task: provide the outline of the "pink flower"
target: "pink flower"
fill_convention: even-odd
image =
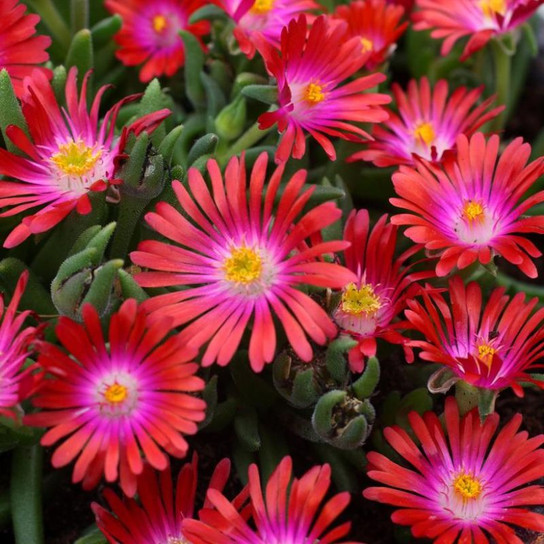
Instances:
[[[169,114],[169,110],[162,110],[143,117],[123,129],[123,133],[119,139],[115,138],[114,132],[117,115],[122,105],[139,97],[135,95],[123,99],[107,112],[103,120],[99,120],[100,100],[107,87],[102,87],[96,95],[89,113],[87,109],[87,88],[89,73],[85,76],[79,97],[77,90],[77,69],[71,68],[66,85],[66,111],[61,110],[50,84],[42,73],[35,73],[33,80],[25,79],[26,91],[22,101],[22,110],[29,129],[30,138],[19,128],[13,125],[7,128],[8,137],[27,156],[22,156],[0,149],[0,173],[14,180],[0,180],[0,207],[5,208],[0,217],[12,216],[33,208],[40,207],[34,213],[25,217],[22,221],[8,236],[3,247],[11,248],[21,243],[32,234],[42,233],[54,227],[74,209],[81,214],[88,214],[92,209],[88,194],[92,191],[104,191],[110,183],[119,183],[115,178],[115,162],[122,152],[129,131],[138,134],[144,130],[151,131]]]
[[[238,348],[243,335],[250,327],[249,356],[253,370],[259,371],[275,357],[276,335],[273,315],[279,320],[293,349],[304,362],[312,359],[312,348],[308,338],[321,346],[336,335],[337,331],[329,316],[314,300],[296,288],[299,284],[326,287],[341,287],[353,278],[353,274],[339,265],[318,260],[322,255],[344,249],[348,244],[341,241],[320,242],[320,231],[340,218],[341,212],[333,202],[324,203],[302,215],[302,210],[311,197],[312,189],[303,190],[307,172],[299,171],[288,181],[280,198],[278,191],[284,167],[278,167],[265,187],[267,157],[263,152],[256,162],[251,173],[248,192],[244,160],[231,159],[223,177],[216,162],[210,159],[207,166],[211,181],[211,191],[197,169],[189,170],[188,189],[176,180],[172,185],[184,215],[165,202],[158,203],[156,211],[146,215],[146,222],[169,241],[145,240],[131,256],[133,263],[149,269],[134,276],[142,287],[178,287],[175,291],[153,297],[143,304],[153,317],[169,316],[175,326],[186,325],[181,334],[184,339],[198,347],[208,343],[201,362],[205,367],[216,361],[220,365],[228,364]],[[280,201],[274,214],[273,210],[276,197]]]
[[[391,97],[369,91],[384,80],[385,76],[379,73],[357,78],[343,85],[341,84],[351,77],[362,67],[369,55],[362,52],[360,38],[345,39],[346,25],[329,20],[323,16],[317,18],[310,29],[304,16],[292,21],[282,32],[280,52],[262,40],[257,45],[264,59],[269,74],[276,79],[279,91],[279,109],[262,114],[258,119],[260,128],[265,129],[277,123],[279,132],[283,133],[276,152],[276,162],[286,161],[290,156],[301,158],[306,151],[305,132],[311,135],[323,148],[331,160],[335,159],[336,153],[329,136],[355,141],[370,137],[365,131],[351,122],[372,123],[384,121],[389,116],[380,106],[389,102]]]
[[[50,428],[42,437],[41,444],[47,447],[63,439],[52,456],[53,467],[62,467],[76,459],[73,474],[73,483],[82,481],[85,489],[94,488],[103,474],[108,482],[119,480],[124,493],[132,497],[136,491],[136,477],[143,471],[145,458],[155,469],[164,470],[169,462],[166,453],[176,457],[185,457],[188,447],[184,436],[197,432],[197,422],[204,420],[205,402],[192,394],[203,389],[205,383],[195,375],[199,365],[190,361],[197,352],[182,342],[178,336],[167,337],[171,330],[169,320],[157,320],[150,325],[144,311],[130,298],[111,316],[108,341],[104,339],[98,314],[90,304],[83,307],[83,325],[61,316],[55,331],[63,349],[47,342],[41,342],[39,363],[50,377],[32,401],[43,411],[25,416],[25,424]]]
[[[519,137],[507,145],[499,157],[499,137],[495,135],[486,140],[483,134],[477,133],[469,140],[464,134],[457,138],[457,158],[447,158],[440,167],[421,162],[416,169],[403,166],[393,176],[393,183],[398,197],[390,200],[393,205],[406,209],[410,213],[395,215],[391,218],[393,224],[410,226],[404,233],[414,242],[423,244],[439,258],[436,268],[437,276],[444,276],[450,273],[456,265],[460,270],[477,261],[487,265],[495,254],[503,257],[531,277],[537,277],[537,270],[530,257],[539,257],[541,253],[532,242],[520,235],[531,232],[544,232],[544,216],[522,217],[532,206],[544,201],[544,190],[524,199],[524,195],[544,171],[544,156],[526,165],[532,148]]]
[[[544,487],[527,484],[544,476],[544,451],[540,447],[544,442],[544,434],[528,439],[526,431],[518,432],[523,417],[517,413],[494,438],[499,422],[499,415],[493,412],[482,424],[476,409],[460,419],[454,397],[446,399],[445,415],[445,431],[439,418],[430,411],[422,417],[414,411],[407,417],[417,442],[404,430],[397,426],[385,428],[384,434],[388,442],[405,461],[407,466],[402,466],[375,452],[368,453],[369,469],[368,476],[385,486],[366,488],[362,493],[366,498],[400,507],[391,515],[394,523],[411,526],[413,536],[417,538],[429,537],[437,544],[469,543],[488,544],[491,537],[495,543],[522,544],[511,525],[544,532],[544,516],[526,509],[527,505],[542,505],[544,501]]]
[[[374,127],[371,135],[376,139],[366,144],[368,149],[354,154],[347,160],[351,161],[360,159],[373,162],[376,166],[383,167],[402,164],[415,165],[419,157],[428,161],[441,162],[447,152],[455,149],[456,140],[460,133],[470,137],[479,128],[502,111],[504,106],[489,109],[495,97],[491,97],[476,105],[483,91],[483,87],[469,91],[464,87],[458,87],[450,96],[447,80],[439,80],[432,89],[426,77],[419,80],[410,80],[406,94],[397,84],[391,85],[398,113],[388,110],[389,119],[383,123]]]

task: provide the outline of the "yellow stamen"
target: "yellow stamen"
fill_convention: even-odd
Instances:
[[[482,490],[482,486],[479,480],[470,475],[465,473],[462,473],[454,480],[453,484],[454,490],[461,495],[464,500],[468,500],[475,499],[479,496]]]
[[[254,250],[247,247],[243,246],[232,250],[230,257],[226,259],[223,266],[223,270],[225,271],[227,280],[236,283],[241,283],[246,285],[252,283],[260,278],[262,272],[263,264],[261,256]]]
[[[493,357],[497,350],[487,344],[483,344],[478,347],[478,358],[485,363],[487,367],[491,367],[493,361]]]
[[[314,105],[324,100],[326,95],[323,92],[323,88],[321,85],[314,83],[310,83],[307,87],[304,93],[304,98],[310,105]]]
[[[51,157],[51,161],[64,173],[70,175],[82,176],[92,169],[101,155],[100,151],[93,153],[93,148],[86,145],[81,141],[71,142],[59,145],[59,151]]]
[[[414,135],[415,139],[424,142],[428,146],[434,141],[436,136],[432,124],[429,122],[420,122],[416,127],[414,131]]]
[[[367,38],[363,37],[361,37],[362,51],[362,53],[366,53],[373,50],[373,41]]]
[[[107,402],[111,404],[117,404],[123,402],[127,398],[128,394],[128,389],[124,386],[116,382],[108,387],[104,393],[104,396]]]
[[[274,5],[274,0],[255,0],[255,1],[250,11],[252,14],[261,15],[268,13],[272,9]]]
[[[379,296],[375,294],[373,287],[369,284],[363,284],[359,290],[354,283],[349,283],[343,292],[341,302],[343,311],[351,315],[357,316],[363,313],[368,317],[372,317],[378,312],[381,307],[381,304]]]
[[[463,214],[466,220],[471,224],[474,222],[482,223],[485,217],[484,213],[484,209],[481,203],[473,200],[469,200],[465,202],[463,210]]]
[[[491,17],[496,14],[503,16],[505,15],[507,7],[506,0],[481,0],[480,4],[483,14],[487,17]]]
[[[157,15],[153,17],[152,21],[152,25],[155,32],[159,33],[159,34],[163,32],[168,25],[168,23],[167,18],[163,15]]]

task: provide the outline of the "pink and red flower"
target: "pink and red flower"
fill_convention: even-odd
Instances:
[[[204,0],[158,0],[151,2],[147,0],[106,0],[105,5],[111,13],[118,13],[123,18],[123,26],[115,38],[120,48],[116,54],[118,59],[127,66],[143,65],[140,71],[140,81],[145,82],[163,75],[172,76],[184,65],[185,57],[183,41],[179,35],[179,31],[184,30],[193,34],[198,38],[209,32],[209,23],[205,20],[190,25],[189,20],[192,13],[205,5]]]
[[[30,138],[18,126],[10,125],[7,129],[7,135],[26,157],[0,149],[0,173],[14,180],[0,180],[0,207],[5,208],[0,217],[12,216],[36,207],[41,208],[25,218],[8,236],[3,247],[11,248],[19,244],[31,235],[48,231],[59,223],[74,209],[83,215],[91,211],[89,192],[106,190],[109,183],[120,183],[114,177],[117,159],[122,153],[126,138],[129,132],[139,133],[145,130],[152,131],[171,112],[163,110],[142,117],[124,129],[120,138],[115,138],[115,121],[122,105],[139,97],[135,94],[122,100],[107,112],[103,120],[99,121],[99,107],[102,96],[107,87],[102,87],[96,95],[89,113],[87,109],[87,89],[89,73],[85,76],[79,97],[77,90],[77,71],[73,67],[69,72],[66,87],[67,110],[61,110],[51,86],[44,74],[36,73],[33,80],[25,79],[26,91],[22,101],[22,111],[27,122]]]
[[[411,340],[410,345],[421,349],[420,358],[448,366],[462,380],[476,387],[495,390],[511,387],[521,397],[524,392],[519,382],[532,382],[544,388],[544,382],[533,380],[527,371],[544,367],[541,362],[544,355],[544,308],[532,313],[538,301],[537,297],[525,303],[525,293],[517,293],[512,299],[504,294],[504,288],[494,289],[486,306],[482,306],[482,294],[480,286],[474,282],[465,287],[460,277],[453,277],[449,286],[449,304],[440,292],[431,288],[422,290],[423,304],[416,300],[407,301],[409,308],[406,312],[406,317],[412,328],[423,334],[426,340]]]
[[[402,164],[415,165],[418,157],[429,161],[440,162],[446,152],[455,149],[456,140],[459,134],[470,136],[484,124],[499,114],[505,107],[501,106],[490,109],[495,97],[491,97],[476,105],[483,91],[483,87],[469,91],[464,87],[458,87],[450,96],[447,81],[440,79],[432,89],[427,77],[419,80],[410,80],[406,94],[396,83],[391,86],[398,113],[388,110],[389,119],[380,125],[375,125],[372,132],[374,139],[366,144],[367,149],[354,154],[348,160],[352,161],[360,159],[373,162],[376,166],[383,167]]]
[[[195,517],[195,501],[197,489],[198,461],[195,453],[191,463],[186,463],[179,472],[175,490],[172,485],[172,476],[170,467],[159,473],[146,464],[137,481],[138,501],[132,498],[120,499],[111,488],[106,488],[103,494],[112,512],[95,503],[91,504],[99,528],[111,544],[141,544],[160,543],[171,544],[187,542],[182,527],[183,520]],[[218,463],[213,472],[208,489],[222,490],[228,478],[230,470],[230,460],[224,459]],[[206,499],[204,508],[212,506]]]
[[[362,493],[366,498],[400,507],[392,515],[393,522],[410,526],[415,538],[427,537],[440,544],[468,543],[489,544],[490,537],[494,543],[523,544],[511,526],[517,526],[536,531],[544,531],[544,516],[528,509],[528,505],[542,505],[544,501],[544,487],[530,483],[544,476],[544,434],[529,439],[526,431],[518,432],[523,418],[517,413],[495,437],[499,421],[499,414],[491,413],[482,424],[476,409],[461,418],[454,397],[446,399],[445,416],[445,432],[439,417],[430,411],[422,417],[414,411],[407,417],[418,444],[405,430],[397,426],[384,429],[384,436],[393,448],[411,466],[401,466],[375,451],[368,454],[369,469],[368,476],[385,486],[366,488]]]
[[[190,519],[183,522],[183,532],[193,544],[254,544],[293,543],[297,542],[330,544],[337,543],[350,531],[351,522],[345,522],[331,529],[330,525],[341,513],[349,503],[350,497],[348,492],[338,493],[322,505],[331,483],[331,470],[329,465],[315,466],[300,478],[292,480],[292,462],[290,457],[285,457],[278,466],[268,481],[264,495],[261,487],[259,471],[256,465],[251,465],[249,469],[249,504],[243,507],[235,507],[218,490],[210,489],[206,497],[216,510],[209,509],[201,510],[200,521]],[[250,527],[246,521],[250,511],[255,528]],[[344,542],[342,544],[359,544],[355,542]]]
[[[346,5],[339,5],[332,17],[347,23],[347,33],[346,38],[359,37],[363,53],[371,53],[364,65],[365,69],[372,70],[386,61],[393,51],[399,38],[407,28],[408,22],[401,22],[405,10],[402,6],[389,3],[385,0],[355,0]]]
[[[533,15],[544,0],[458,0],[453,3],[449,0],[417,0],[418,10],[413,13],[414,30],[431,30],[431,37],[439,39],[445,38],[441,50],[442,55],[447,55],[453,47],[456,41],[467,36],[470,37],[464,48],[461,59],[464,60],[473,53],[485,46],[490,39],[511,31],[523,23]]]
[[[369,55],[362,52],[361,43],[358,37],[346,40],[346,25],[330,20],[323,16],[317,18],[309,30],[305,16],[301,16],[296,20],[292,20],[282,33],[280,52],[261,39],[256,46],[263,55],[268,73],[276,79],[279,91],[279,109],[262,114],[258,119],[260,129],[266,129],[277,123],[279,132],[283,133],[276,152],[276,162],[284,162],[291,156],[301,158],[306,151],[305,132],[314,138],[333,161],[337,155],[329,136],[355,141],[371,138],[365,131],[351,122],[372,123],[384,121],[388,116],[381,106],[389,102],[391,98],[386,95],[368,91],[384,80],[385,76],[379,73],[357,78],[343,85],[344,81],[352,76],[362,67]]]
[[[133,299],[128,299],[111,318],[108,341],[104,339],[98,314],[90,304],[83,307],[83,325],[61,316],[55,332],[63,348],[41,341],[39,363],[50,377],[32,400],[43,411],[25,416],[25,424],[50,428],[42,437],[41,444],[46,447],[63,440],[52,455],[52,464],[56,467],[64,466],[77,458],[73,473],[73,483],[82,481],[85,489],[94,488],[103,474],[108,482],[119,480],[124,493],[132,497],[136,491],[136,477],[143,471],[145,458],[155,469],[164,470],[168,464],[167,453],[175,457],[185,457],[188,447],[184,436],[196,433],[197,423],[205,417],[205,401],[192,395],[204,388],[204,381],[195,376],[198,365],[190,361],[196,354],[196,350],[188,346],[177,336],[167,337],[171,330],[169,320],[155,320],[151,325],[145,313]]]
[[[280,48],[280,37],[283,29],[291,20],[304,13],[311,19],[310,11],[320,9],[319,5],[312,0],[215,0],[218,5],[229,14],[236,24],[233,33],[243,53],[251,59],[255,53],[255,38],[258,34],[262,35],[271,46]]]
[[[170,316],[175,326],[188,324],[181,333],[182,337],[198,347],[209,342],[202,359],[204,367],[216,361],[220,365],[228,364],[238,348],[243,335],[252,322],[248,356],[254,370],[259,371],[274,358],[276,348],[275,315],[284,328],[288,341],[302,360],[309,361],[312,357],[312,348],[307,337],[321,346],[336,335],[337,329],[322,307],[295,287],[303,285],[338,288],[353,280],[353,273],[339,265],[318,260],[322,255],[344,249],[348,244],[341,241],[321,242],[320,231],[339,219],[342,212],[330,201],[301,214],[314,190],[303,190],[307,172],[299,171],[288,181],[280,198],[278,191],[284,167],[277,167],[265,188],[268,157],[263,152],[251,171],[248,199],[244,159],[231,158],[223,177],[217,163],[210,159],[207,166],[211,181],[211,192],[198,169],[189,169],[188,188],[176,180],[172,184],[184,215],[165,202],[158,203],[156,211],[146,215],[146,222],[169,241],[144,240],[130,256],[136,265],[150,269],[134,276],[142,287],[178,287],[179,290],[153,297],[143,303],[152,316]],[[279,197],[277,212],[273,215],[273,202]]]
[[[537,277],[537,270],[531,259],[542,254],[531,241],[519,235],[531,232],[544,233],[544,216],[523,216],[534,205],[544,201],[544,190],[525,199],[525,194],[544,171],[544,156],[528,164],[531,147],[518,138],[509,143],[499,157],[500,138],[494,134],[487,142],[483,134],[477,133],[469,140],[464,134],[457,138],[457,158],[447,158],[440,167],[422,161],[415,169],[403,165],[393,176],[393,183],[398,197],[390,200],[397,207],[407,209],[409,213],[396,215],[391,218],[392,224],[409,226],[405,233],[414,242],[423,244],[439,258],[436,268],[437,276],[445,276],[455,268],[462,269],[477,261],[485,265],[489,263],[494,255],[500,255],[531,277]]]
[[[49,61],[49,56],[46,50],[52,42],[49,36],[36,35],[35,27],[41,19],[37,14],[26,14],[26,6],[16,0],[1,0],[0,5],[0,19],[2,23],[0,31],[0,69],[6,69],[10,76],[16,95],[20,97],[24,90],[23,81],[25,77],[31,76],[34,71],[39,71],[49,79],[53,76],[51,70],[36,65]]]
[[[0,415],[16,419],[17,415],[16,407],[23,400],[33,393],[40,381],[40,377],[35,375],[36,365],[32,363],[23,369],[24,362],[32,353],[31,344],[37,340],[39,332],[37,328],[32,326],[23,327],[25,320],[32,314],[30,310],[21,311],[17,309],[28,280],[29,272],[23,272],[18,281],[12,298],[6,309],[4,305],[4,297],[0,295]]]
[[[429,273],[409,273],[409,268],[404,266],[407,260],[419,250],[422,246],[413,246],[398,257],[394,256],[397,244],[397,227],[387,222],[387,215],[381,217],[371,231],[368,212],[361,210],[350,214],[345,226],[344,239],[351,244],[345,251],[346,267],[355,273],[357,279],[343,287],[340,303],[333,313],[333,317],[338,326],[359,342],[349,353],[349,360],[352,371],[361,372],[364,367],[365,359],[376,354],[376,338],[382,338],[394,344],[404,343],[405,339],[397,330],[401,323],[393,323],[395,317],[399,315],[405,307],[408,294],[408,287],[424,277],[429,277]]]

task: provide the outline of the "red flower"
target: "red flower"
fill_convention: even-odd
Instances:
[[[194,375],[199,365],[189,362],[197,353],[175,336],[166,337],[172,330],[167,320],[156,320],[150,325],[145,314],[132,298],[124,302],[119,311],[111,316],[108,344],[104,339],[98,314],[91,305],[83,307],[83,325],[61,316],[55,332],[64,350],[46,342],[40,343],[40,364],[51,377],[33,399],[34,405],[44,410],[24,417],[25,424],[50,428],[40,440],[44,447],[65,439],[52,456],[52,466],[61,467],[77,458],[73,473],[73,482],[82,481],[85,489],[95,487],[103,473],[108,482],[119,480],[125,495],[133,496],[136,490],[136,476],[142,472],[144,457],[156,470],[167,468],[168,458],[162,450],[176,457],[185,457],[188,447],[184,435],[196,433],[198,422],[204,420],[205,402],[191,394],[204,388],[204,382]]]
[[[544,156],[526,165],[532,148],[519,137],[507,145],[499,158],[499,137],[495,135],[486,140],[483,134],[477,133],[469,139],[461,134],[457,140],[457,158],[447,158],[440,167],[422,162],[415,169],[403,166],[393,176],[393,183],[399,198],[391,198],[391,203],[410,212],[393,216],[390,221],[397,225],[410,225],[405,234],[414,242],[423,244],[439,258],[436,268],[437,276],[446,276],[456,266],[462,270],[477,260],[484,264],[489,263],[494,254],[502,256],[530,277],[537,277],[537,269],[530,258],[542,255],[533,243],[518,234],[544,231],[544,216],[522,217],[530,208],[544,200],[544,190],[524,199],[526,193],[544,171]]]
[[[388,442],[410,466],[402,466],[375,452],[368,453],[369,471],[367,475],[385,486],[366,488],[362,493],[366,498],[400,507],[391,515],[394,523],[411,526],[413,537],[433,539],[435,544],[474,543],[489,544],[489,537],[494,543],[523,544],[511,525],[544,532],[544,516],[526,509],[528,505],[542,505],[544,501],[544,487],[527,484],[544,476],[544,434],[529,439],[526,432],[518,432],[522,419],[521,414],[516,414],[493,439],[499,423],[499,415],[493,412],[482,424],[476,409],[460,419],[455,399],[451,396],[446,400],[445,417],[445,431],[439,418],[430,411],[422,417],[416,412],[409,413],[408,419],[418,443],[403,429],[397,426],[385,428],[384,434]]]
[[[46,49],[51,43],[51,38],[47,36],[36,35],[35,27],[41,19],[37,14],[25,14],[27,7],[16,0],[1,0],[0,5],[0,18],[2,22],[0,30],[0,69],[6,69],[11,78],[14,90],[17,96],[21,96],[24,90],[23,81],[25,77],[31,76],[34,71],[39,71],[50,80],[53,73],[48,69],[36,66],[50,59]]]
[[[370,54],[364,65],[365,69],[371,70],[385,62],[394,50],[398,40],[407,28],[408,22],[400,23],[404,13],[404,7],[389,3],[385,0],[355,0],[346,5],[342,5],[337,7],[333,17],[346,22],[348,26],[346,38],[359,37],[362,51]]]
[[[145,0],[105,0],[105,6],[110,12],[119,14],[123,19],[123,26],[115,38],[120,47],[116,54],[119,60],[127,66],[143,65],[140,71],[140,81],[145,82],[163,75],[172,76],[184,65],[185,59],[183,42],[179,35],[179,30],[184,30],[194,34],[197,38],[209,32],[209,24],[206,20],[190,25],[189,20],[192,13],[205,5],[204,0],[156,0],[152,2]]]
[[[449,284],[449,305],[438,291],[431,289],[422,290],[423,304],[415,300],[409,301],[406,316],[411,326],[425,336],[425,340],[412,340],[409,345],[422,349],[419,358],[445,365],[452,369],[459,378],[477,387],[495,390],[511,387],[519,396],[523,396],[523,390],[519,382],[532,382],[544,387],[543,382],[533,380],[527,370],[543,368],[541,361],[544,356],[544,308],[532,313],[539,299],[534,298],[526,303],[524,293],[518,293],[512,299],[504,294],[504,288],[494,289],[486,306],[482,307],[482,295],[480,286],[474,282],[465,287],[460,277],[454,277]]]
[[[389,116],[380,106],[391,101],[389,96],[368,91],[384,80],[385,76],[380,73],[358,78],[341,86],[341,84],[356,73],[370,54],[363,54],[359,37],[346,40],[346,25],[331,21],[323,16],[317,17],[310,30],[303,15],[293,21],[282,31],[280,52],[261,39],[256,45],[264,58],[268,72],[276,79],[279,91],[279,108],[275,111],[262,114],[258,119],[260,128],[265,129],[277,123],[279,132],[283,133],[276,152],[276,162],[286,161],[291,155],[295,158],[301,158],[306,151],[305,132],[309,133],[323,148],[333,161],[337,155],[329,136],[355,141],[370,137],[365,131],[350,122],[371,123],[384,121]]]
[[[195,512],[195,501],[197,488],[198,466],[198,456],[194,453],[192,462],[184,464],[179,473],[175,490],[172,489],[172,476],[170,466],[159,474],[146,464],[137,482],[138,500],[124,497],[122,501],[112,489],[106,488],[104,495],[111,509],[111,513],[96,503],[91,504],[99,528],[112,544],[141,544],[160,543],[171,544],[187,542],[181,526],[184,519],[193,519]],[[215,466],[208,489],[222,490],[228,478],[230,470],[230,460],[224,459]],[[212,506],[206,499],[204,508]]]
[[[182,332],[182,338],[198,347],[209,342],[202,360],[203,366],[228,364],[238,348],[244,333],[252,322],[249,344],[249,357],[253,370],[259,371],[275,357],[276,335],[273,315],[278,318],[292,347],[301,359],[310,361],[313,354],[308,337],[321,346],[336,335],[336,327],[322,307],[295,287],[302,285],[339,288],[353,279],[353,274],[339,265],[318,260],[322,255],[344,249],[348,244],[341,241],[320,242],[320,231],[339,219],[341,212],[333,202],[323,203],[305,214],[301,213],[313,190],[303,190],[307,172],[299,171],[288,181],[280,198],[278,192],[284,167],[278,167],[265,187],[267,156],[263,152],[256,162],[251,173],[248,192],[244,159],[231,158],[223,177],[216,162],[210,159],[207,166],[211,181],[211,192],[198,169],[189,169],[188,189],[178,181],[173,181],[173,187],[184,215],[163,201],[158,204],[155,212],[146,214],[146,222],[169,241],[145,240],[130,256],[136,265],[150,269],[134,276],[142,287],[179,287],[175,291],[153,297],[143,303],[152,316],[169,316],[175,326],[188,324]],[[276,197],[279,201],[275,215],[273,208]],[[310,248],[305,242],[309,240],[316,242]]]

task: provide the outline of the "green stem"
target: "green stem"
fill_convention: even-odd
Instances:
[[[71,41],[71,35],[69,29],[52,0],[31,0],[31,3],[51,32],[64,48],[68,48]]]
[[[257,123],[255,123],[236,141],[228,149],[225,154],[224,160],[227,160],[231,157],[251,147],[262,139],[267,134],[272,130],[273,126],[263,130],[259,128]]]
[[[491,41],[491,48],[493,56],[494,65],[495,87],[498,103],[503,104],[505,108],[502,113],[491,122],[491,126],[492,130],[497,131],[503,129],[507,121],[508,115],[510,96],[511,74],[511,66],[512,54],[506,50],[504,45],[500,43],[496,38]]]
[[[71,0],[71,20],[72,34],[76,34],[80,30],[85,28],[89,28],[89,4],[88,0]]]
[[[14,535],[17,544],[44,544],[42,510],[42,488],[43,448],[38,444],[30,447],[19,446],[13,452],[11,482],[11,507]]]

